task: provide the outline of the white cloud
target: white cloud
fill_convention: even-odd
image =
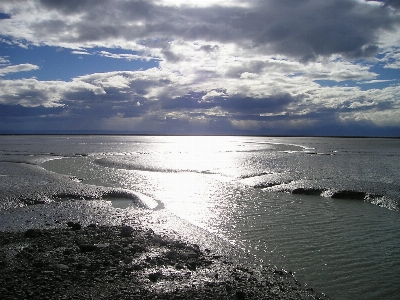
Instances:
[[[379,60],[384,63],[384,68],[391,69],[400,69],[400,46],[398,47],[393,47],[389,48],[382,59]]]
[[[209,100],[213,99],[215,97],[224,97],[226,96],[224,92],[220,92],[215,90],[212,90],[208,92],[203,96],[202,95],[201,99],[206,102]]]
[[[92,55],[92,54],[86,51],[83,51],[75,50],[70,52],[73,54],[80,55]]]
[[[392,82],[399,81],[395,79],[391,79],[389,80],[377,80],[361,81],[357,83],[360,84],[368,84],[383,83]]]
[[[92,89],[93,93],[96,95],[102,95],[106,94],[105,90],[101,87],[96,87]]]
[[[63,81],[40,81],[34,78],[29,79],[9,80],[0,80],[0,104],[11,105],[20,105],[26,107],[35,107],[39,106],[50,107],[55,107],[64,106],[66,100],[68,100],[68,95],[85,92],[84,93],[96,95],[101,95],[105,93],[103,89],[94,85],[80,81],[65,82]]]
[[[2,68],[0,68],[0,76],[5,76],[6,74],[13,73],[21,72],[26,71],[30,71],[39,69],[40,68],[36,65],[31,64],[27,63],[28,64],[22,64],[9,66]]]
[[[134,60],[140,60],[147,59],[147,60],[150,58],[146,58],[142,56],[133,54],[118,54],[112,53],[105,51],[98,51],[100,52],[96,52],[101,56],[111,58],[120,59],[124,59],[129,61]]]
[[[6,65],[10,64],[10,62],[7,57],[4,57],[0,56],[0,66],[2,65]]]

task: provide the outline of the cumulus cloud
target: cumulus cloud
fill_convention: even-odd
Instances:
[[[35,78],[29,78],[31,79],[7,80],[0,80],[0,104],[9,105],[20,105],[26,107],[35,107],[39,106],[48,107],[54,107],[63,106],[69,99],[66,95],[77,93],[82,93],[93,96],[105,94],[105,93],[101,87],[80,81],[65,82],[61,81],[40,81]]]

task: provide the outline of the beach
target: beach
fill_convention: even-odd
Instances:
[[[0,162],[1,185],[0,238],[0,282],[2,299],[196,299],[328,299],[328,297],[298,282],[291,272],[272,266],[261,265],[257,260],[215,236],[172,215],[161,209],[150,210],[139,198],[125,190],[82,184],[75,178],[49,172],[29,162],[11,157],[6,161]],[[108,198],[132,199],[131,205],[124,209],[113,207]]]
[[[189,287],[181,282],[183,277],[194,286],[227,285],[229,289],[216,293],[222,297],[236,298],[236,291],[250,299],[259,292],[277,299],[291,293],[300,298],[311,293],[324,293],[333,299],[398,299],[399,260],[398,241],[400,237],[399,208],[399,139],[305,138],[176,136],[17,135],[0,137],[0,232],[8,233],[1,247],[2,268],[7,268],[4,275],[18,269],[14,276],[19,278],[18,272],[38,266],[29,260],[22,260],[23,266],[18,264],[26,249],[45,263],[40,272],[61,272],[56,265],[73,277],[77,274],[99,272],[99,261],[106,260],[114,263],[101,267],[117,276],[113,268],[130,269],[136,264],[144,269],[130,271],[130,280],[141,278],[150,285],[149,290],[167,293],[165,297],[176,297],[167,288],[175,278],[186,291]],[[214,274],[211,268],[224,270],[223,260],[249,270],[248,279],[258,274],[248,287],[254,291],[241,293],[235,280],[239,278],[232,269],[225,269],[229,277]],[[199,267],[195,269],[182,250],[178,251],[168,243],[152,254],[153,237],[184,244],[198,251]],[[137,244],[143,244],[146,251],[124,252],[115,259],[102,255],[112,250],[111,244],[118,244],[120,249],[131,248]],[[128,243],[125,239],[134,239],[135,235],[118,240],[121,230],[127,226],[137,233],[140,241]],[[277,282],[284,282],[280,295],[270,294]],[[90,245],[94,250],[83,253],[79,245]],[[160,263],[153,265],[146,261],[158,256]],[[209,274],[196,280],[199,271]],[[16,287],[8,277],[6,286]],[[41,230],[31,236],[28,230]],[[40,246],[52,244],[48,250]],[[203,260],[214,262],[204,266]]]

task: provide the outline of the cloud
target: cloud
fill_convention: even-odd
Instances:
[[[390,6],[397,9],[400,8],[400,1],[398,0],[385,0],[384,2],[384,6]]]
[[[0,80],[0,104],[9,105],[19,105],[25,107],[36,107],[40,106],[47,107],[56,107],[63,106],[68,99],[66,96],[79,92],[94,96],[105,94],[101,87],[80,81],[65,82],[61,81],[40,81],[34,78],[29,79],[9,80]]]
[[[10,64],[10,62],[7,57],[4,57],[0,56],[0,66],[2,65],[6,65]]]
[[[142,56],[133,54],[119,54],[111,53],[107,51],[100,51],[96,53],[99,55],[105,57],[117,59],[124,59],[129,61],[134,60],[144,59]]]
[[[369,84],[380,83],[393,82],[398,80],[391,79],[389,80],[376,80],[362,81],[358,83],[361,84]]]
[[[78,123],[97,128],[115,128],[119,126],[160,131],[199,127],[204,131],[219,125],[221,130],[241,130],[272,131],[277,128],[282,132],[320,128],[343,124],[397,125],[399,87],[394,81],[392,86],[380,89],[362,90],[357,84],[384,82],[374,67],[378,62],[386,68],[399,69],[399,25],[398,1],[375,2],[358,0],[339,0],[331,1],[309,0],[296,1],[282,0],[225,1],[201,1],[155,1],[78,0],[66,1],[20,1],[2,0],[0,10],[11,17],[0,20],[0,35],[9,37],[8,44],[27,47],[31,45],[48,45],[71,50],[73,54],[131,61],[152,59],[159,62],[158,67],[146,70],[95,73],[77,76],[70,81],[41,81],[34,78],[17,80],[0,80],[0,106],[15,106],[17,114],[32,109],[32,115],[46,115],[46,107],[52,120],[64,120],[73,116]],[[32,64],[10,65],[9,57],[0,57],[0,76],[15,72],[37,70],[38,66]],[[332,86],[323,86],[321,80],[329,82]],[[383,117],[387,118],[385,123],[378,119]]]
[[[6,117],[7,119],[18,118],[27,118],[44,116],[48,117],[49,115],[53,115],[58,114],[62,111],[62,107],[53,108],[49,108],[41,106],[34,107],[34,108],[30,107],[26,107],[21,105],[12,106],[1,104],[0,105],[0,115],[3,119],[3,121]]]
[[[11,14],[12,18],[3,20],[1,34],[10,35],[17,39],[25,39],[35,44],[42,43],[73,48],[100,46],[114,46],[140,50],[144,50],[146,39],[160,39],[188,41],[211,41],[224,44],[229,43],[237,44],[249,50],[269,54],[282,54],[308,62],[320,56],[338,54],[351,58],[371,56],[378,51],[379,33],[383,30],[392,30],[399,24],[399,17],[389,11],[363,1],[351,0],[321,1],[317,0],[299,1],[295,2],[286,0],[280,1],[265,0],[261,1],[231,1],[229,6],[210,6],[206,7],[174,6],[167,2],[145,1],[47,1],[43,0],[36,4],[29,1],[7,1],[0,5],[1,10]],[[165,58],[171,60],[173,49],[164,49]],[[390,6],[397,6],[398,2],[392,1]]]
[[[384,53],[384,57],[379,60],[384,63],[384,68],[391,69],[400,69],[400,48],[398,47],[393,47],[393,48],[389,50]]]
[[[182,81],[181,76],[155,68],[143,71],[98,73],[74,78],[71,82],[55,81],[39,81],[35,79],[11,80],[0,80],[0,103],[4,105],[18,105],[22,107],[63,107],[61,118],[67,114],[84,119],[95,119],[94,124],[110,119],[139,118],[156,121],[162,131],[161,120],[183,119],[195,122],[202,120],[202,124],[222,118],[229,120],[230,124],[243,124],[239,128],[244,128],[245,120],[256,122],[260,125],[275,122],[288,122],[288,126],[296,120],[305,124],[316,122],[322,117],[359,112],[367,116],[371,110],[374,116],[376,110],[388,111],[392,109],[398,109],[394,95],[400,94],[400,88],[396,86],[376,91],[363,91],[358,88],[336,87],[328,87],[322,88],[304,75],[291,77],[282,76],[282,81],[277,82],[266,91],[263,83],[267,78],[264,73],[261,78],[246,80],[239,84],[243,79],[235,79],[232,86],[224,80],[216,80],[206,83],[196,83],[196,78],[192,78],[192,82]],[[255,96],[248,92],[260,79],[260,90],[255,89]],[[54,119],[54,111],[48,111]],[[290,86],[290,92],[284,91]],[[372,116],[369,121],[374,121]]]
[[[92,54],[86,51],[81,51],[75,50],[70,52],[73,54],[80,55],[92,55]]]
[[[0,68],[0,76],[5,76],[6,74],[13,73],[21,72],[26,71],[30,71],[39,69],[40,68],[36,65],[31,64],[27,63],[28,64],[22,64],[9,66],[2,68]]]

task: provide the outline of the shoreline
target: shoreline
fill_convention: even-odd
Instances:
[[[201,250],[199,246],[155,234],[151,229],[128,226],[96,226],[91,224],[86,227],[43,230],[31,229],[24,232],[7,233],[1,232],[0,237],[2,247],[0,264],[2,271],[0,278],[1,291],[3,299],[19,299],[23,298],[36,299],[129,299],[137,297],[141,299],[257,299],[266,298],[271,299],[328,299],[327,297],[301,285],[290,272],[269,267],[251,267],[239,263],[234,259],[220,255],[209,249]]]
[[[4,180],[0,188],[2,198],[0,236],[0,288],[3,299],[87,299],[92,297],[99,299],[152,299],[156,296],[160,299],[258,299],[262,298],[283,299],[330,299],[324,295],[304,286],[296,280],[292,273],[272,266],[264,266],[227,242],[172,215],[163,209],[152,210],[141,207],[140,202],[126,209],[113,208],[109,201],[100,200],[105,196],[118,194],[116,189],[82,184],[69,177],[49,172],[35,165],[18,162],[0,162],[0,173]]]

